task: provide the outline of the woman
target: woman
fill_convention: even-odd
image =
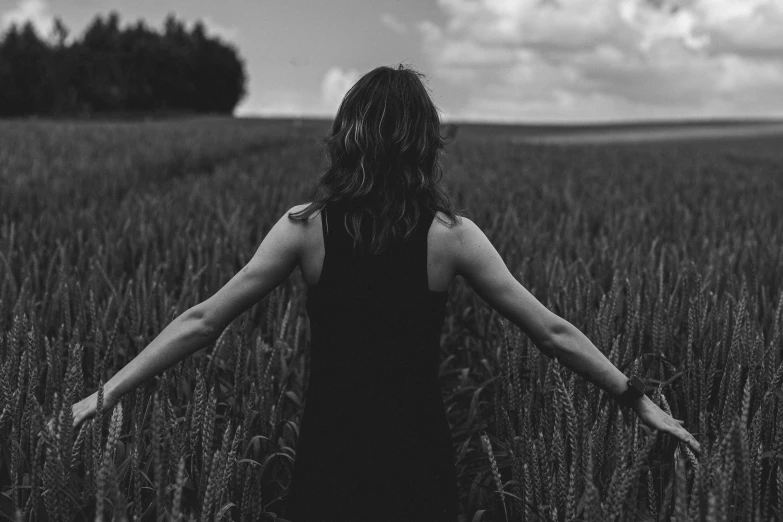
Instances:
[[[441,175],[439,156],[443,148],[439,117],[418,72],[401,67],[380,67],[366,74],[346,93],[326,142],[329,163],[316,188],[312,202],[292,208],[273,226],[248,264],[213,296],[183,313],[105,385],[104,403],[108,409],[125,393],[213,341],[231,321],[288,278],[298,265],[308,286],[307,308],[311,329],[311,372],[285,517],[294,521],[456,521],[457,508],[456,477],[451,439],[438,384],[438,343],[451,281],[460,274],[489,305],[523,330],[540,349],[617,398],[626,390],[629,381],[578,329],[543,306],[513,277],[488,239],[470,219],[456,215],[446,194],[437,186]],[[680,424],[643,395],[627,402],[648,426],[671,434],[699,451],[699,444]],[[98,397],[94,394],[73,406],[75,425],[94,414]]]

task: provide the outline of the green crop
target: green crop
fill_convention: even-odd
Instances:
[[[521,332],[488,307],[461,278],[453,283],[441,340],[441,385],[457,460],[463,521],[591,520],[780,520],[783,515],[783,203],[783,148],[776,138],[634,145],[542,146],[512,144],[507,137],[461,133],[446,151],[444,183],[460,209],[486,232],[514,275],[549,308],[582,330],[623,372],[639,374],[653,390],[652,399],[685,423],[703,447],[698,457],[667,435],[653,433],[594,387],[540,352]],[[173,317],[213,294],[249,260],[266,232],[293,204],[304,203],[324,160],[319,141],[329,124],[203,119],[168,122],[80,123],[21,121],[0,123],[0,518],[11,520],[269,520],[280,511],[290,478],[308,378],[309,345],[304,282],[298,272],[230,325],[216,342],[124,397],[114,408],[72,430],[71,404],[92,392],[144,348]]]

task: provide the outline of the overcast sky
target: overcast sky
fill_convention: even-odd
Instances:
[[[236,111],[238,115],[304,115],[333,116],[344,93],[360,75],[379,65],[412,64],[427,76],[433,99],[446,119],[531,122],[641,119],[692,117],[748,117],[783,116],[783,0],[297,0],[0,0],[0,31],[12,22],[31,19],[40,31],[47,34],[56,15],[77,35],[96,14],[117,10],[124,25],[141,18],[156,28],[170,11],[190,24],[201,18],[210,31],[236,44],[247,64],[249,94]]]

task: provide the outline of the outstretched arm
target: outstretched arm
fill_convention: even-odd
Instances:
[[[104,385],[104,409],[111,407],[127,392],[217,339],[226,327],[240,314],[264,297],[287,278],[299,263],[303,233],[298,223],[289,220],[287,211],[269,231],[251,260],[238,273],[210,298],[192,307],[177,317],[143,350]],[[74,427],[95,413],[97,406],[97,392],[73,405]]]
[[[482,231],[469,218],[461,217],[462,224],[454,228],[451,257],[454,261],[456,273],[463,276],[480,297],[507,319],[521,328],[543,353],[558,360],[574,372],[598,386],[615,398],[627,388],[627,378],[581,331],[566,320],[550,311],[513,277],[497,251]],[[699,444],[691,434],[682,427],[682,422],[663,412],[646,394],[634,402],[633,409],[646,424],[675,436],[685,442],[696,451],[700,450]]]

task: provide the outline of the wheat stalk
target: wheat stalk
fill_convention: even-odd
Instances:
[[[486,433],[481,433],[481,439],[487,453],[491,466],[492,475],[494,479],[497,493],[498,493],[502,505],[506,520],[508,520],[508,514],[505,502],[504,494],[504,490],[499,471],[490,440]]]

